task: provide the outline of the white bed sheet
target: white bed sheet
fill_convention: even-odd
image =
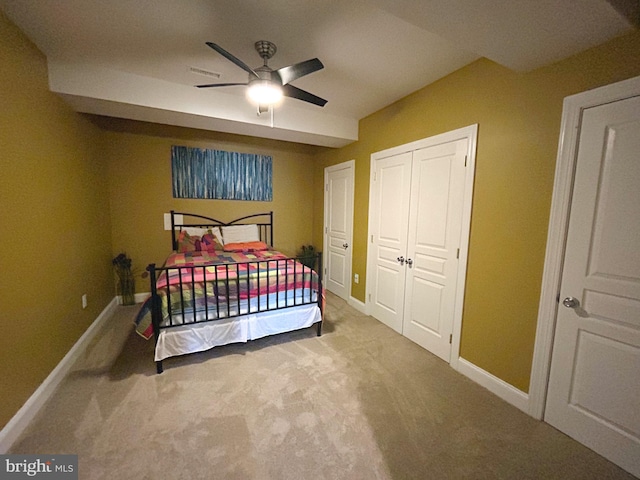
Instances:
[[[214,347],[234,343],[246,342],[271,335],[309,327],[322,320],[321,311],[316,303],[283,309],[216,320],[195,325],[188,325],[162,330],[159,336],[155,351],[155,361],[160,361],[170,357],[209,350]]]

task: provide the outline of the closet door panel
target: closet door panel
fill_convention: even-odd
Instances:
[[[452,332],[457,274],[457,252],[460,242],[460,227],[464,186],[464,157],[466,150],[466,140],[460,140],[414,151],[413,155],[411,196],[408,233],[407,256],[409,260],[406,271],[405,313],[403,325],[403,334],[438,356],[449,362],[450,350],[449,336]]]
[[[418,275],[414,275],[412,281],[412,294],[409,299],[410,305],[406,311],[407,319],[406,323],[411,325],[415,328],[430,332],[433,335],[439,335],[442,329],[441,325],[442,317],[440,313],[442,311],[443,293],[443,285],[426,280]],[[435,312],[431,315],[425,315],[424,312]]]
[[[446,229],[449,200],[451,170],[450,159],[448,155],[432,158],[424,156],[426,152],[418,152],[414,163],[416,168],[413,174],[415,192],[417,198],[413,200],[411,204],[414,209],[413,216],[415,234],[412,238],[416,251],[425,252],[436,249],[436,259],[442,250],[446,248]],[[445,154],[450,149],[443,149]]]
[[[405,153],[378,160],[374,174],[373,215],[371,247],[373,248],[375,260],[370,278],[373,283],[371,287],[372,295],[371,314],[401,334],[404,308],[405,272],[404,258],[406,258],[407,230],[411,181],[411,153]],[[397,261],[400,257],[404,261]]]

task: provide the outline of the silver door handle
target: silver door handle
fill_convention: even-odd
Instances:
[[[570,308],[576,308],[579,306],[579,302],[576,298],[572,297],[566,297],[562,302],[565,307]]]
[[[349,243],[345,243],[341,246],[345,249],[347,249],[349,245],[347,244]]]
[[[397,261],[402,265],[404,264],[405,260],[403,256],[399,256],[401,257],[397,257]]]
[[[412,264],[413,264],[413,260],[409,258],[407,259],[406,260],[407,266],[411,268]]]

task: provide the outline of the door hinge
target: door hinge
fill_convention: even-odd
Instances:
[[[372,244],[373,242],[374,244],[374,235],[371,235],[371,240],[370,238]]]
[[[325,190],[328,192],[329,191],[329,187],[328,182],[325,186]]]
[[[465,161],[464,165],[466,168],[467,164],[468,157],[466,154],[465,157]]]
[[[378,171],[374,170],[373,175],[374,178],[373,179],[375,182],[377,179],[377,172]]]
[[[368,294],[368,298],[370,302],[371,300],[371,294]]]
[[[449,344],[452,344],[452,334],[450,334],[449,339]]]
[[[457,249],[456,258],[459,259],[460,250],[459,248]]]

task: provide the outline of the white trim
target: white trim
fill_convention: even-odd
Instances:
[[[367,304],[363,302],[352,296],[350,296],[348,302],[348,304],[360,312],[366,315],[368,315],[369,314],[367,306]]]
[[[103,310],[48,376],[0,432],[0,454],[5,454],[26,428],[55,390],[76,361],[84,352],[98,332],[105,321],[112,316],[117,304],[115,297]]]
[[[138,293],[134,294],[134,300],[136,304],[141,303],[142,303],[148,298],[151,296],[151,292],[145,292],[141,293]],[[119,295],[115,297],[115,300],[117,305],[122,305],[122,297],[123,296]]]
[[[557,309],[557,297],[561,280],[562,268],[568,224],[576,157],[576,149],[579,138],[579,130],[582,113],[584,109],[634,96],[640,95],[640,76],[631,79],[564,98],[564,103],[551,209],[536,333],[529,393],[530,400],[528,413],[535,418],[542,419],[544,414]]]
[[[151,296],[151,293],[149,292],[145,292],[141,293],[136,293],[134,297],[136,303],[142,303]]]
[[[350,207],[352,214],[350,221],[350,236],[347,243],[351,246],[351,261],[348,266],[348,288],[346,301],[351,298],[352,284],[353,260],[353,230],[354,222],[353,218],[354,210],[355,180],[355,158],[342,163],[329,166],[324,169],[323,192],[323,252],[328,253],[328,234],[327,236],[328,221],[327,217],[328,211],[328,197],[327,193],[328,177],[330,172],[341,170],[348,170],[350,174],[351,190]],[[326,280],[326,267],[325,271],[323,276]],[[322,258],[326,261],[326,257]]]
[[[458,370],[462,324],[462,320],[465,295],[470,233],[474,183],[476,159],[478,124],[465,128],[468,141],[467,162],[466,169],[463,206],[463,211],[461,223],[460,244],[459,258],[457,276],[456,299],[454,309],[454,320],[452,332],[452,342],[449,362],[452,368]]]
[[[467,162],[464,192],[462,222],[460,237],[460,250],[457,275],[456,298],[452,331],[452,346],[449,362],[452,368],[458,370],[458,366],[462,325],[462,317],[464,302],[469,245],[474,179],[475,173],[478,124],[475,124],[458,129],[371,154],[370,160],[369,203],[367,240],[367,278],[365,298],[368,305],[375,260],[372,255],[370,245],[370,239],[372,235],[372,227],[373,205],[371,201],[371,196],[374,183],[376,161],[392,156],[462,139],[468,139]]]
[[[529,413],[529,396],[525,393],[504,381],[463,358],[461,356],[458,361],[458,372],[464,375],[515,407],[526,413]]]
[[[371,166],[376,165],[373,161],[420,149],[426,148],[467,138],[477,137],[478,124],[474,124],[440,134],[439,134],[387,149],[371,154]]]

